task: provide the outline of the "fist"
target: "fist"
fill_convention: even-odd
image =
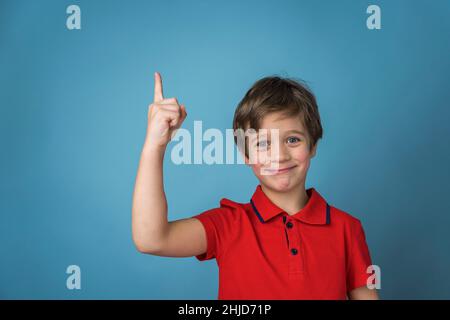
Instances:
[[[154,100],[152,104],[150,104],[148,111],[147,143],[153,146],[159,147],[163,147],[168,144],[175,134],[177,129],[180,127],[187,115],[184,104],[180,105],[179,104],[176,98],[170,98],[164,99],[163,94],[161,75],[157,72],[154,73]]]

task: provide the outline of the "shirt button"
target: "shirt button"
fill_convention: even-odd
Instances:
[[[289,229],[293,227],[293,223],[290,221],[286,224],[287,228],[289,228]]]
[[[294,256],[295,255],[298,253],[298,250],[294,248],[292,250],[291,248],[291,252]]]

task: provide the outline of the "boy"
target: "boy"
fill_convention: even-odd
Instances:
[[[258,135],[245,138],[244,151],[238,143],[246,164],[252,168],[260,183],[248,203],[238,203],[225,198],[220,201],[220,207],[211,209],[189,218],[169,222],[167,216],[167,205],[163,184],[163,162],[166,146],[187,115],[185,105],[179,105],[176,98],[163,99],[161,74],[155,72],[154,102],[149,106],[147,134],[142,152],[133,196],[132,223],[133,241],[140,252],[162,256],[180,257],[195,256],[200,260],[216,258],[219,268],[219,299],[379,299],[376,290],[367,288],[368,278],[367,267],[372,264],[363,229],[359,220],[341,210],[329,205],[314,188],[305,189],[305,182],[311,159],[315,156],[318,141],[322,136],[322,128],[318,109],[314,95],[306,87],[294,80],[275,77],[269,77],[256,81],[236,108],[233,124],[235,130],[259,129],[275,130],[277,134]],[[255,154],[261,156],[256,162],[250,161]]]

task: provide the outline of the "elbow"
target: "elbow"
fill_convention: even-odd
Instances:
[[[157,243],[154,243],[137,239],[133,239],[134,244],[137,251],[144,254],[158,254],[160,251],[161,253],[161,245]]]
[[[140,242],[135,242],[135,247],[137,251],[143,254],[154,254],[157,250],[154,246],[150,246],[146,244],[138,243]]]
[[[136,250],[141,253],[148,254],[152,254],[157,255],[162,252],[165,242],[165,237],[161,236],[161,232],[156,232],[150,228],[143,228],[137,225],[132,225],[132,239],[134,243]]]
[[[148,253],[148,248],[139,242],[134,241],[135,249],[140,253]]]

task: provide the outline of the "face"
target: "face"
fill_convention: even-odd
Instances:
[[[254,136],[249,138],[249,158],[244,156],[246,164],[252,167],[252,169],[262,185],[275,191],[284,192],[291,190],[305,184],[306,176],[310,163],[310,159],[315,156],[316,146],[310,151],[309,146],[309,137],[299,117],[284,117],[279,113],[272,113],[265,116],[262,121],[260,130],[258,130]]]

